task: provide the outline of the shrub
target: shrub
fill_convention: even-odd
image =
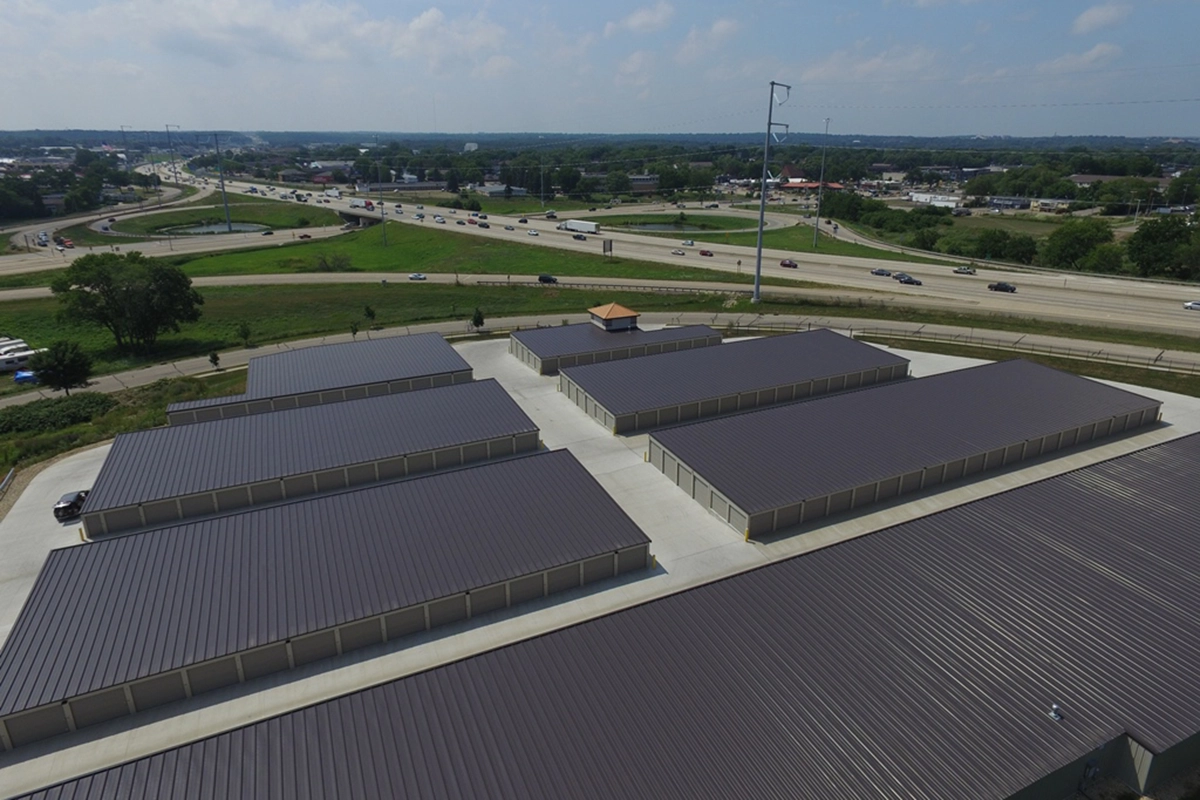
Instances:
[[[107,412],[117,405],[117,400],[110,395],[94,392],[83,392],[67,397],[53,398],[34,401],[26,404],[0,409],[0,435],[12,433],[47,433],[65,429],[73,425],[91,421]]]

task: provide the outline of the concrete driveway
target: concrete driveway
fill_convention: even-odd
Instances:
[[[0,645],[4,642],[51,549],[81,544],[79,519],[61,522],[54,518],[52,511],[54,505],[64,493],[91,488],[111,447],[111,442],[68,457],[46,468],[32,480],[0,523]]]

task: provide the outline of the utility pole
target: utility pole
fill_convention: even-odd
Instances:
[[[378,151],[378,137],[376,133],[375,138],[376,150],[377,172],[379,207],[381,220],[382,238],[383,247],[387,247],[386,224],[386,211],[384,206],[382,190],[382,178],[381,163]]]
[[[174,127],[178,130],[180,130],[180,125],[165,124],[168,148],[171,158],[171,170],[175,181],[178,185],[179,181],[178,170],[176,166],[176,159],[169,131],[170,127]]]
[[[761,271],[762,265],[763,231],[765,224],[765,215],[769,159],[769,149],[774,126],[782,127],[786,133],[788,128],[786,124],[773,122],[773,109],[776,103],[781,105],[790,98],[790,86],[772,80],[769,85],[770,95],[767,124],[764,145],[762,180],[760,190],[760,211],[757,238],[757,247],[754,286],[753,287],[752,303],[761,303]],[[787,90],[784,100],[780,101],[776,98],[775,91],[776,86]]]
[[[152,159],[152,140],[150,131],[146,131],[147,146],[147,157],[151,164],[152,168],[151,177],[154,183],[152,187],[156,194],[157,205],[160,209],[162,205],[162,195],[159,176]],[[141,201],[139,198],[139,211],[141,211]]]
[[[127,141],[125,133],[127,129],[132,129],[132,126],[124,125],[119,125],[122,137],[123,147],[125,159],[125,170],[127,173],[130,171],[129,156]]]
[[[228,233],[232,233],[232,226],[224,178],[221,152],[219,148],[219,143],[218,134],[214,132],[214,147],[216,155],[219,176],[219,180],[223,201]]]
[[[818,237],[821,221],[821,206],[823,194],[823,190],[827,141],[830,118],[825,118],[825,130],[822,149],[822,155],[818,193],[818,198],[816,219],[814,225],[813,247],[815,252],[818,245]]]

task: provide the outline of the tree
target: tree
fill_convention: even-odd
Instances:
[[[359,330],[359,326],[356,320],[350,323],[350,330],[352,337],[352,339],[356,339],[356,336]]]
[[[376,312],[369,304],[364,307],[364,317],[370,326],[374,325],[376,318]]]
[[[181,323],[199,320],[204,299],[192,286],[190,278],[178,268],[133,252],[126,254],[108,253],[87,255],[73,262],[60,277],[52,281],[51,290],[60,300],[62,318],[99,324],[113,334],[118,349],[145,353],[153,349],[159,335],[166,332],[178,332]]]
[[[485,323],[485,318],[480,308],[476,307],[472,316],[471,322],[472,328],[479,329],[483,327]]]
[[[243,343],[244,347],[249,347],[252,334],[252,330],[250,324],[245,321],[240,321],[237,327],[237,336]]]
[[[457,171],[452,169],[447,172],[446,177],[446,192],[457,193],[460,187]]]
[[[619,170],[614,170],[607,173],[605,177],[605,189],[607,192],[615,195],[629,192],[632,186],[632,183],[628,174]]]
[[[1181,277],[1182,251],[1191,241],[1192,231],[1183,217],[1174,215],[1147,218],[1141,223],[1137,231],[1125,242],[1126,252],[1141,276],[1162,276]]]
[[[209,354],[208,358],[209,362],[213,369],[219,369],[220,359],[219,352],[214,351]]]
[[[1095,218],[1071,220],[1063,224],[1047,238],[1041,253],[1041,265],[1046,267],[1068,269],[1080,269],[1086,257],[1099,245],[1111,243],[1114,237],[1113,231],[1106,222]]]
[[[69,389],[86,387],[91,374],[92,363],[90,358],[75,341],[60,340],[53,343],[46,349],[31,356],[28,362],[29,369],[37,375],[38,382],[56,391],[61,390],[69,397]]]

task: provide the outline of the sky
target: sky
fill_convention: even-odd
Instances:
[[[0,0],[0,129],[161,129],[168,123],[186,130],[447,132],[668,133],[765,131],[771,80],[792,86],[779,91],[772,118],[797,132],[820,132],[827,117],[831,133],[883,135],[1095,135],[1200,137],[1200,0],[739,0],[628,0],[553,2],[526,0],[85,0]]]

